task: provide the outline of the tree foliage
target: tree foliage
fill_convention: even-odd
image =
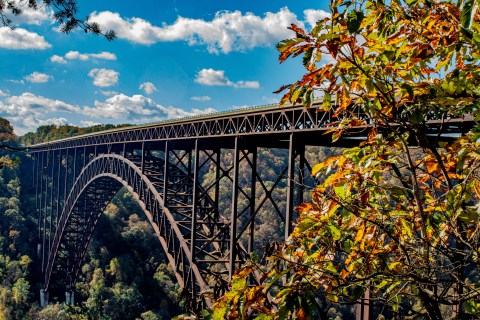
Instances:
[[[238,273],[232,281],[232,290],[216,303],[211,315],[215,319],[229,318],[284,319],[289,317],[301,319],[326,318],[330,305],[353,304],[367,292],[386,315],[424,319],[475,318],[480,316],[480,259],[480,198],[478,109],[480,76],[480,16],[476,9],[479,1],[381,0],[331,0],[330,5],[331,16],[322,20],[309,32],[292,25],[296,37],[279,43],[280,61],[302,55],[306,74],[298,81],[279,90],[288,90],[281,102],[302,103],[309,108],[316,93],[324,100],[320,111],[330,112],[339,119],[329,131],[334,141],[353,133],[361,133],[367,137],[359,146],[345,150],[341,155],[330,158],[314,167],[312,174],[323,177],[322,183],[313,191],[312,202],[298,207],[299,219],[295,229],[281,250],[271,257],[268,267],[252,265]],[[471,127],[460,137],[447,134],[450,123],[455,118],[470,120]],[[249,285],[251,270],[264,271],[260,285]]]

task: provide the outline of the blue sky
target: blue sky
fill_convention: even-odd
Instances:
[[[50,10],[42,7],[35,11],[26,9],[21,17],[13,19],[16,29],[0,27],[0,116],[9,119],[14,126],[17,134],[23,134],[43,124],[70,124],[84,126],[101,123],[144,123],[247,106],[263,105],[277,102],[281,96],[271,93],[282,85],[294,81],[302,74],[301,61],[291,61],[279,65],[275,43],[294,34],[286,28],[291,22],[307,28],[318,19],[325,17],[326,1],[267,1],[235,0],[223,1],[201,0],[193,1],[171,0],[166,1],[144,0],[87,1],[79,0],[80,16],[88,16],[103,28],[116,30],[118,38],[112,42],[79,30],[68,35],[58,32],[58,25],[52,23]]]

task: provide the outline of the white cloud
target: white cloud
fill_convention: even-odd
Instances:
[[[16,115],[20,116],[27,115],[33,112],[38,111],[37,115],[42,116],[43,111],[48,112],[73,112],[78,113],[82,110],[78,107],[64,102],[63,101],[51,99],[36,95],[31,93],[26,92],[19,96],[14,96],[8,97],[5,101],[10,105],[5,105],[1,110],[9,114]]]
[[[103,87],[107,87],[112,86],[118,83],[119,73],[115,71],[110,69],[105,69],[103,68],[101,69],[96,68],[91,70],[88,74],[88,76],[94,79],[93,84],[96,86]]]
[[[23,134],[29,131],[33,131],[40,125],[55,123],[56,124],[66,124],[68,119],[76,114],[85,117],[78,123],[83,126],[89,126],[104,123],[144,123],[197,115],[215,112],[216,110],[211,108],[201,109],[193,109],[189,111],[171,106],[166,107],[159,104],[150,98],[140,95],[127,96],[123,94],[118,94],[103,101],[95,101],[93,107],[85,106],[81,107],[64,102],[64,101],[52,99],[26,92],[18,96],[9,96],[5,97],[3,103],[0,99],[0,116],[9,119],[13,125],[17,134]]]
[[[128,122],[137,123],[157,121],[197,115],[215,112],[214,109],[208,108],[203,110],[195,109],[188,111],[170,106],[166,107],[156,103],[153,99],[139,95],[127,96],[123,94],[119,94],[109,98],[105,102],[95,101],[93,108],[85,107],[83,112],[95,118],[112,119],[121,119]]]
[[[149,95],[158,90],[153,83],[149,82],[145,82],[141,84],[139,88],[140,90],[144,90],[145,93]]]
[[[228,53],[232,51],[243,51],[261,46],[270,46],[280,40],[293,36],[287,27],[294,23],[300,26],[304,26],[303,22],[298,20],[296,15],[285,7],[275,13],[269,12],[265,13],[263,17],[257,16],[252,13],[242,13],[238,11],[220,11],[216,13],[214,18],[210,21],[180,17],[171,25],[164,24],[160,27],[140,18],[122,18],[120,14],[108,11],[94,12],[90,15],[90,21],[98,23],[105,30],[114,30],[118,38],[125,39],[132,42],[148,45],[159,42],[176,41],[185,41],[190,45],[206,45],[209,52],[216,53]]]
[[[37,72],[33,72],[32,74],[25,76],[25,80],[28,82],[35,83],[43,83],[47,82],[52,78],[54,78],[50,75],[49,75],[42,73]]]
[[[104,90],[99,90],[99,94],[100,93],[106,96],[111,96],[116,95],[119,93],[116,91],[112,91],[114,90],[110,91]],[[98,93],[97,91],[96,93]]]
[[[5,92],[1,90],[0,91],[0,97],[4,97],[9,95]]]
[[[41,50],[46,49],[51,47],[51,44],[45,41],[44,37],[39,35],[36,33],[28,31],[22,28],[18,28],[12,29],[8,27],[0,27],[0,48],[13,49],[20,49],[24,50],[29,49],[37,49]]]
[[[223,70],[215,70],[210,68],[208,69],[203,69],[197,73],[195,80],[199,84],[207,86],[229,86],[237,88],[249,88],[256,89],[260,87],[259,81],[243,81],[233,82],[228,79],[225,75]]]
[[[67,62],[63,57],[56,55],[52,55],[54,56],[50,57],[50,61],[53,63],[66,64]]]
[[[239,81],[233,84],[235,85],[232,85],[236,88],[245,88],[256,89],[260,88],[260,85],[258,81]]]
[[[319,10],[308,9],[303,11],[305,18],[305,22],[307,22],[310,26],[312,28],[315,26],[317,21],[330,17],[330,13],[326,12],[327,11]]]
[[[38,126],[52,123],[59,124],[64,124],[68,121],[62,117],[58,117],[58,114],[51,114],[54,113],[80,113],[83,111],[80,107],[69,104],[62,101],[47,98],[26,92],[19,96],[11,96],[6,98],[4,102],[0,102],[0,115],[9,119],[14,126],[17,134],[23,134],[29,131],[35,130]]]
[[[98,125],[102,124],[97,122],[86,120],[81,120],[80,122],[80,126],[83,127],[89,127]]]
[[[210,101],[211,99],[211,97],[207,96],[193,96],[192,95],[191,100],[196,101],[204,102],[206,101]]]
[[[106,60],[116,60],[117,58],[118,57],[114,54],[109,52],[104,51],[99,53],[81,53],[77,51],[68,51],[64,56],[66,59],[71,60],[79,60],[86,61],[92,58]]]
[[[7,9],[4,13],[7,18],[11,20],[13,25],[31,24],[32,25],[40,25],[47,21],[51,21],[53,14],[53,9],[49,8],[42,3],[38,2],[38,8],[28,8],[28,1],[22,0],[12,0],[13,4],[20,8],[23,12],[19,15],[12,14],[11,10]]]
[[[5,79],[6,82],[10,82],[16,84],[24,84],[24,80],[20,79],[22,80],[9,79]]]

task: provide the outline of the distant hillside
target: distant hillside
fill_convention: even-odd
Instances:
[[[19,144],[28,146],[39,143],[51,141],[85,134],[107,130],[118,128],[132,126],[129,124],[123,124],[117,125],[107,124],[103,124],[87,127],[80,127],[69,125],[57,125],[53,124],[51,125],[47,125],[39,126],[35,132],[28,132],[23,136],[19,137]]]

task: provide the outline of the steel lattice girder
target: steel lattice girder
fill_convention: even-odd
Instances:
[[[302,106],[291,106],[279,108],[278,106],[255,108],[233,112],[221,113],[198,117],[194,117],[157,123],[157,124],[129,127],[75,137],[36,145],[32,148],[66,149],[65,148],[86,146],[109,145],[118,143],[165,140],[175,140],[184,141],[188,139],[267,135],[271,137],[275,135],[289,133],[310,133],[317,132],[316,139],[320,139],[324,132],[339,124],[343,115],[335,116],[331,113],[322,111],[318,103],[307,109]],[[465,132],[465,127],[470,127],[475,119],[427,119],[427,129],[435,134],[440,128],[445,133],[451,132],[458,133]],[[357,116],[366,120],[368,126],[368,118],[361,114],[358,108]],[[332,144],[330,139],[323,139],[326,145]],[[304,136],[306,138],[312,134]]]

